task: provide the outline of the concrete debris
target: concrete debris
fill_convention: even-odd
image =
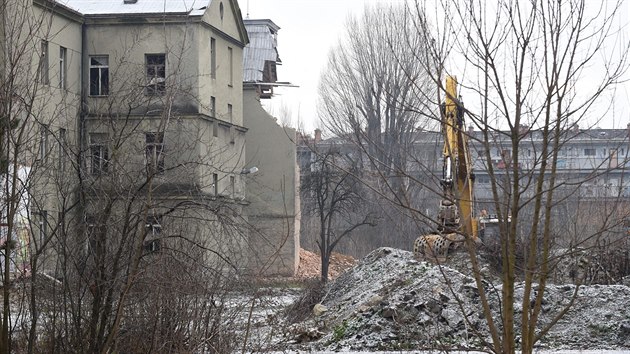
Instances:
[[[328,309],[328,308],[320,303],[317,304],[313,306],[313,314],[316,316],[320,316],[329,310]]]
[[[487,349],[490,338],[482,311],[475,281],[468,275],[465,264],[441,266],[414,259],[411,252],[388,248],[380,248],[369,254],[354,267],[330,283],[320,304],[329,310],[300,324],[300,328],[307,328],[312,334],[287,333],[284,344],[290,349],[312,351],[436,349],[445,350]],[[624,285],[579,287],[578,297],[572,307],[539,342],[540,349],[630,349],[630,288]],[[572,285],[548,285],[540,318],[540,329],[551,322],[568,303],[576,287]],[[501,284],[489,278],[483,285],[488,294],[495,321],[499,321]],[[516,284],[517,303],[521,303],[524,291],[522,284]],[[522,308],[518,306],[515,310],[518,322]]]

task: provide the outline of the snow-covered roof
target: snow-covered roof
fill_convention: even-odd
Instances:
[[[85,15],[129,14],[145,14],[176,13],[194,15],[192,16],[202,15],[212,0],[138,0],[134,3],[130,1],[118,0],[59,0],[60,3]]]

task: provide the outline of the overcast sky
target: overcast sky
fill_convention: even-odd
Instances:
[[[273,115],[280,118],[288,112],[292,119],[291,125],[296,126],[299,118],[299,127],[307,132],[311,132],[319,126],[317,112],[318,83],[321,71],[325,68],[329,51],[345,33],[345,21],[349,15],[360,16],[367,5],[402,3],[406,0],[238,0],[244,18],[257,19],[269,18],[282,28],[278,33],[278,51],[283,64],[278,69],[278,81],[288,81],[300,87],[294,88],[280,88],[275,90],[276,96],[263,104]],[[616,92],[614,115],[606,122],[599,124],[602,128],[623,128],[630,120],[630,88],[630,84],[620,86]],[[626,22],[630,17],[630,7],[625,3],[622,12],[627,16],[620,16],[619,20]],[[626,41],[630,36],[625,36]]]
[[[344,23],[349,14],[360,15],[366,4],[388,3],[402,0],[250,0],[238,0],[242,13],[245,18],[249,15],[250,19],[269,18],[282,28],[278,33],[278,51],[283,64],[278,69],[278,81],[288,81],[300,87],[296,88],[275,89],[276,96],[264,104],[277,118],[288,109],[294,119],[293,123],[294,127],[298,117],[304,130],[309,132],[317,127],[317,89],[320,73],[326,64],[329,50],[336,44],[345,31]]]

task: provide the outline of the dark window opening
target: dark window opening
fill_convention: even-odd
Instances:
[[[109,73],[108,56],[94,56],[90,58],[90,68],[89,66],[90,74],[90,96],[107,96],[109,93]]]
[[[89,169],[91,175],[103,175],[107,173],[109,168],[108,134],[104,133],[93,133],[89,135],[90,141],[90,164]]]
[[[166,90],[165,81],[166,81],[165,60],[165,54],[148,54],[145,56],[146,62],[147,86],[147,91],[146,91],[148,95],[160,94],[164,94]]]
[[[164,132],[151,132],[145,134],[146,148],[145,148],[147,168],[147,172],[150,174],[158,174],[163,173],[165,169],[164,162]]]

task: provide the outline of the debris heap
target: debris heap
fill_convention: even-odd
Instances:
[[[488,347],[490,339],[474,279],[448,267],[415,260],[411,252],[381,247],[365,257],[359,264],[330,283],[321,304],[326,310],[306,321],[292,327],[289,344],[296,349],[321,350],[370,350],[441,349],[483,349]],[[572,308],[540,342],[541,348],[556,349],[630,349],[630,288],[622,285],[609,286],[582,286]],[[567,305],[575,289],[573,285],[549,285],[544,301],[540,324],[544,326]],[[496,320],[500,324],[499,305],[500,284],[484,283]],[[517,305],[522,302],[523,289],[521,284],[516,284]],[[516,321],[520,318],[521,309],[516,307]],[[305,336],[305,332],[318,334]]]

